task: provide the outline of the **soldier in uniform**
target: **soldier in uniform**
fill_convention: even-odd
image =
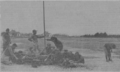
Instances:
[[[14,53],[16,53],[14,51],[17,46],[18,45],[14,43],[13,45],[8,47],[5,51],[5,56],[8,56],[9,60],[9,61],[16,62],[17,58],[18,59]]]
[[[51,37],[51,39],[47,39],[47,41],[52,41],[55,45],[58,50],[62,51],[63,47],[63,45],[61,41],[60,41],[55,37]]]
[[[51,44],[47,44],[46,50],[46,54],[50,54],[52,52],[52,48]]]
[[[69,54],[68,50],[64,50],[63,54],[63,58],[69,58]]]
[[[85,60],[84,62],[84,57],[79,54],[79,52],[76,52],[75,54],[75,58],[74,58],[77,63],[83,63],[84,65]]]
[[[8,28],[5,30],[7,31],[2,34],[3,40],[3,51],[7,49],[5,48],[8,48],[11,42],[10,36],[9,33],[9,29]]]
[[[43,38],[45,36],[40,36],[36,35],[37,33],[37,31],[35,30],[33,30],[33,34],[28,40],[34,43],[34,46],[33,47],[36,54],[37,56],[40,52],[40,50],[38,44],[38,38]]]
[[[74,58],[74,53],[73,55],[72,51],[69,51],[68,53],[70,61],[71,60],[75,59]]]
[[[108,63],[108,61],[112,61],[111,56],[112,49],[115,49],[116,48],[115,44],[109,43],[108,43],[104,45],[104,48],[106,60]]]

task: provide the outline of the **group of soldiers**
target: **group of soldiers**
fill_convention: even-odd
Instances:
[[[17,44],[15,43],[11,45],[11,38],[10,38],[10,35],[9,32],[11,31],[7,27],[6,32],[4,32],[1,34],[3,38],[3,45],[2,45],[3,50],[2,50],[2,56],[4,55],[4,56],[7,56],[9,61],[13,60],[14,57],[15,59],[19,59],[15,56],[14,51],[17,46]],[[11,46],[10,45],[11,45]]]
[[[33,34],[32,35],[29,39],[28,37],[28,41],[32,42],[33,43],[33,47],[31,47],[28,49],[29,53],[27,54],[22,51],[15,52],[16,47],[17,49],[17,44],[15,43],[12,44],[9,32],[10,32],[10,31],[7,27],[6,32],[2,33],[3,41],[3,49],[2,54],[3,54],[8,57],[9,61],[11,61],[13,63],[23,64],[24,63],[28,63],[32,64],[33,67],[35,67],[41,64],[57,64],[67,66],[65,65],[70,65],[72,63],[76,62],[77,63],[84,63],[84,59],[83,56],[80,55],[79,52],[76,52],[74,55],[71,51],[65,50],[63,50],[63,46],[62,42],[55,37],[51,37],[50,39],[46,39],[47,41],[51,41],[53,42],[55,46],[51,46],[51,44],[47,44],[46,48],[44,50],[46,51],[41,51],[39,47],[38,40],[38,38],[43,38],[46,36],[41,36],[37,35],[37,31],[35,30],[32,31]],[[73,66],[73,64],[71,65],[72,66]]]
[[[35,30],[32,31],[33,33],[31,37],[27,39],[29,40],[28,41],[32,42],[33,43],[33,47],[31,47],[28,49],[28,53],[26,55],[23,51],[15,52],[16,47],[17,49],[17,44],[15,43],[12,44],[9,32],[11,31],[8,29],[6,29],[6,32],[2,33],[3,41],[3,49],[2,54],[3,54],[8,57],[9,61],[11,61],[13,63],[28,63],[32,64],[33,67],[36,67],[41,64],[47,65],[45,64],[57,64],[66,66],[71,65],[72,67],[74,62],[74,64],[77,63],[83,63],[83,64],[85,63],[84,58],[83,56],[78,53],[80,52],[77,52],[73,54],[72,51],[64,50],[63,51],[63,46],[62,42],[55,37],[51,37],[50,39],[46,39],[47,41],[51,41],[53,42],[55,46],[50,46],[52,45],[48,43],[45,49],[44,47],[44,50],[46,51],[41,51],[39,47],[38,40],[38,38],[43,38],[46,36],[41,36],[37,35],[37,31]],[[112,44],[108,43],[104,45],[105,57],[107,62],[112,61],[111,56],[112,49],[116,48],[115,44]],[[13,45],[10,45],[11,44]]]

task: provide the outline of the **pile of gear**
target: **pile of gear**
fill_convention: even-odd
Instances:
[[[5,32],[1,34],[3,38],[3,51],[2,55],[3,54],[9,58],[9,61],[13,62],[11,63],[22,64],[28,64],[33,66],[31,67],[37,67],[43,65],[58,65],[64,67],[76,67],[76,64],[83,63],[84,65],[84,60],[83,56],[81,56],[77,51],[74,55],[71,51],[65,50],[63,50],[63,46],[62,42],[55,37],[51,37],[51,39],[47,39],[47,41],[52,41],[55,45],[55,47],[52,47],[51,44],[47,44],[46,49],[45,47],[44,51],[40,51],[39,45],[38,42],[38,38],[43,38],[46,36],[41,36],[37,35],[37,31],[35,30],[33,30],[33,35],[29,38],[28,39],[29,41],[33,43],[33,47],[31,47],[26,51],[21,51],[15,52],[15,50],[17,46],[17,44],[12,44],[14,45],[10,46],[11,42],[11,39],[9,33],[9,29],[6,29],[6,32]]]
[[[28,51],[29,51],[28,54],[26,54],[22,51],[14,52],[14,53],[17,58],[17,59],[13,57],[11,57],[11,61],[14,63],[19,64],[28,64],[35,68],[42,65],[57,65],[63,67],[77,67],[76,63],[77,64],[82,63],[84,64],[84,60],[83,56],[81,56],[77,51],[74,55],[71,51],[65,50],[61,51],[57,49],[54,48],[56,47],[52,47],[51,44],[48,44],[47,47],[46,47],[44,52],[42,52],[36,57],[34,53],[33,52],[34,48],[30,47]]]

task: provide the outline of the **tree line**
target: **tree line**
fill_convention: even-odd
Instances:
[[[119,38],[120,36],[120,35],[108,35],[106,32],[102,33],[96,32],[98,33],[92,34],[94,35],[90,34],[86,34],[81,36],[82,37],[95,37],[98,38],[96,37],[103,38],[109,38],[107,37]]]
[[[98,33],[92,34],[88,34],[75,36],[70,36],[66,34],[53,34],[52,36],[59,37],[68,38],[72,38],[70,37],[75,38],[83,37],[90,38],[110,38],[108,37],[113,38],[119,38],[120,36],[120,35],[108,35],[106,32],[102,33],[96,32]],[[10,36],[16,38],[20,38],[18,37],[22,38],[26,38],[27,36],[27,38],[31,36],[33,34],[31,33],[22,33],[15,30],[11,30],[10,32]],[[45,33],[46,37],[49,37],[50,34],[47,30]],[[44,33],[40,34],[38,35],[44,35]],[[1,34],[4,33],[3,31]]]

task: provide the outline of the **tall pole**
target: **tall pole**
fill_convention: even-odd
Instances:
[[[45,31],[45,9],[44,0],[43,2],[43,20],[44,32],[44,36],[46,36]],[[46,47],[46,37],[44,37],[44,47]]]

